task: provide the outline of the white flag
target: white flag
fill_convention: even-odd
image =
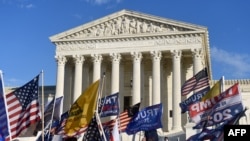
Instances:
[[[120,141],[120,137],[118,127],[118,121],[116,118],[116,121],[112,131],[111,140],[112,141]]]

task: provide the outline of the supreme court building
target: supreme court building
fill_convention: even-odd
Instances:
[[[64,111],[68,111],[71,105],[91,83],[101,78],[105,75],[105,86],[103,89],[103,95],[108,95],[119,92],[120,104],[122,111],[126,106],[135,104],[141,102],[141,108],[156,104],[163,103],[162,134],[185,132],[185,127],[188,122],[188,118],[187,114],[181,114],[179,103],[186,98],[181,96],[181,87],[184,82],[202,69],[207,67],[210,81],[213,85],[211,66],[209,41],[209,37],[207,27],[173,20],[134,11],[126,10],[122,10],[115,13],[68,30],[50,37],[51,42],[56,46],[57,73],[56,96],[64,96]],[[234,82],[230,82],[229,86]],[[249,87],[249,80],[247,84]]]

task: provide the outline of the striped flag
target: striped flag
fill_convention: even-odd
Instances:
[[[39,84],[39,75],[36,76],[36,77],[21,87],[16,89],[16,90],[6,95],[6,99],[10,126],[11,135],[12,139],[18,137],[23,130],[27,129],[30,125],[35,123],[39,121],[40,118],[39,113],[38,91],[39,87],[38,82]]]
[[[0,115],[0,139],[9,140],[10,135],[9,131],[9,127],[7,115],[5,100],[4,96],[5,96],[4,90],[4,86],[2,72],[0,69],[0,108],[1,106]]]
[[[83,138],[85,139],[83,140],[92,141],[102,141],[102,134],[99,132],[101,132],[100,130],[96,116],[97,115],[94,115],[90,122],[88,126],[85,134]]]
[[[111,141],[120,141],[120,135],[118,127],[118,121],[116,118],[115,124],[112,131],[111,136]]]
[[[68,118],[68,113],[69,115],[68,111],[66,112],[61,115],[61,119],[59,125],[59,126],[56,131],[55,134],[57,135],[61,135],[64,137],[62,138],[67,138],[76,136],[81,135],[81,134],[86,132],[88,126],[82,128],[78,131],[76,131],[70,136],[66,135],[64,130],[67,118]]]
[[[207,69],[205,68],[203,69],[194,76],[186,81],[182,86],[181,91],[182,96],[188,95],[191,91],[199,90],[199,89],[209,86],[209,81],[207,71]]]
[[[136,113],[138,113],[140,105],[140,103],[138,103],[133,106],[128,108],[118,116],[119,126],[118,124],[119,128],[118,127],[119,131],[120,132],[125,132],[125,130],[127,127],[127,126],[132,118]],[[112,119],[114,120],[111,120],[105,123],[103,123],[104,126],[108,126],[111,132],[112,132],[113,129],[115,125],[116,119]]]

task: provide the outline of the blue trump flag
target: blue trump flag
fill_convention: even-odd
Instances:
[[[192,104],[200,101],[204,95],[206,95],[209,90],[210,90],[210,86],[207,87],[203,89],[198,92],[195,93],[185,100],[180,103],[179,105],[181,109],[181,113],[186,113],[184,112],[188,111],[188,106]]]
[[[119,114],[119,104],[118,93],[113,94],[108,96],[106,96],[102,98],[98,107],[98,112],[100,116],[101,117],[114,116]]]
[[[53,100],[47,103],[45,107],[44,114],[44,126],[47,131],[50,128],[54,128],[55,123],[59,122],[60,118],[60,114],[61,106],[63,98],[63,96],[57,98],[53,98]],[[42,122],[41,120],[37,123],[36,128],[33,134],[36,135],[39,130],[42,130]]]
[[[7,116],[6,107],[5,100],[4,95],[5,97],[4,90],[4,86],[2,72],[0,69],[0,108],[1,106],[0,113],[0,124],[1,122],[0,127],[0,141],[1,141],[1,137],[4,141],[5,140],[9,139],[9,128]]]
[[[135,115],[133,117],[130,122],[127,126],[126,130],[125,130],[128,135],[134,134],[140,131],[147,131],[155,129],[162,128],[162,123],[161,121],[163,107],[162,109],[162,103],[147,107],[141,110]]]

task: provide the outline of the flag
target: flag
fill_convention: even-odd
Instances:
[[[38,86],[39,80],[39,75],[36,76],[36,77],[21,87],[6,95],[6,97],[8,112],[10,127],[11,134],[12,138],[13,139],[19,136],[21,132],[29,127],[30,125],[38,122],[40,118],[39,113],[39,107],[38,96],[39,84]]]
[[[107,126],[103,126],[104,135],[105,135],[107,141],[110,141],[111,139],[111,131],[109,127]]]
[[[69,116],[67,120],[66,121],[64,130],[66,135],[70,136],[74,134],[80,130],[81,128],[85,128],[90,122],[93,116],[96,109],[96,106],[98,94],[99,81],[101,80],[98,80],[92,84],[82,93],[78,99],[74,102],[69,111]]]
[[[196,141],[196,140],[200,140],[204,141],[202,140],[218,141],[222,141],[222,140],[224,136],[224,126],[231,125],[235,125],[239,120],[245,113],[246,109],[244,110],[232,117],[232,119],[228,120],[217,126],[215,128],[209,129],[207,127],[203,128],[201,132],[196,134],[191,137],[190,136],[190,140],[192,139]]]
[[[113,94],[108,96],[103,97],[100,101],[100,104],[98,106],[98,112],[100,116],[100,117],[104,117],[118,115],[119,113],[119,102],[118,93]]]
[[[212,88],[206,93],[208,94],[206,94],[202,97],[201,101],[205,101],[206,99],[210,99],[220,94],[222,91],[221,92],[222,79],[220,79],[220,80],[216,82]]]
[[[193,122],[197,124],[194,128],[202,128],[205,126],[210,126],[218,124],[227,120],[229,120],[243,110],[243,107],[241,95],[238,83],[236,83],[225,91],[219,95],[205,101],[203,101],[193,104],[189,106],[189,114]]]
[[[85,134],[84,135],[84,140],[89,141],[102,141],[102,134],[101,136],[97,121],[96,116],[95,114],[94,116],[91,120],[89,125],[88,126]]]
[[[52,129],[53,128],[56,128],[56,126],[60,119],[60,114],[61,104],[63,97],[63,96],[56,98],[56,101],[54,98],[52,101],[48,102],[49,103],[45,106],[44,115],[44,126],[46,130],[48,130],[50,125]],[[40,120],[37,124],[34,135],[36,135],[36,132],[40,130],[42,130],[42,121]]]
[[[146,141],[158,141],[159,140],[158,137],[157,130],[156,129],[152,129],[152,130],[145,131],[145,133]]]
[[[63,137],[64,138],[69,138],[74,136],[81,135],[81,134],[86,132],[87,126],[83,128],[82,128],[78,131],[74,132],[70,135],[66,135],[65,132],[65,126],[67,119],[69,115],[68,116],[69,112],[67,111],[61,115],[61,117],[58,127],[56,128],[55,135],[59,135]]]
[[[232,125],[236,125],[239,121],[242,116],[245,116],[245,113],[247,109],[246,107],[244,110],[232,118],[231,120],[227,121],[226,122],[223,127],[223,128],[220,132],[216,132],[218,133],[214,136],[216,137],[210,140],[212,141],[223,141],[224,137],[224,129],[225,127],[224,126]]]
[[[121,113],[120,113],[118,117],[119,125],[119,132],[125,132],[125,130],[126,128],[133,116],[137,114],[139,110],[140,104],[141,103],[138,103],[130,107],[125,108],[125,110]],[[111,120],[107,122],[103,123],[103,126],[105,126],[109,127],[110,131],[112,131],[114,127],[116,120],[114,119],[112,120]]]
[[[4,84],[3,79],[2,72],[0,69],[0,108],[1,106],[0,113],[0,135],[3,140],[9,140],[10,135],[9,131],[9,127],[6,108],[5,98],[4,95],[5,97],[4,88]]]
[[[115,124],[112,131],[111,136],[111,141],[120,141],[120,135],[118,127],[118,121],[119,120],[115,119]]]
[[[184,96],[188,94],[192,91],[198,90],[204,87],[205,87],[209,86],[209,82],[207,70],[205,67],[204,69],[199,72],[194,76],[186,81],[182,86],[181,88],[181,92],[182,96]]]
[[[134,105],[134,106],[126,108],[127,113],[128,111],[128,116],[131,117],[132,117],[138,113],[139,112],[140,104],[141,103],[138,103]]]
[[[146,131],[155,129],[162,128],[162,124],[161,120],[163,108],[162,107],[162,103],[154,105],[145,108],[141,110],[135,115],[133,117],[127,126],[126,130],[125,130],[128,135],[134,134],[140,131]]]
[[[62,114],[60,119],[59,126],[57,129],[55,133],[57,135],[64,135],[64,129],[66,121],[68,117],[68,111],[66,111],[66,112]]]
[[[188,109],[188,106],[194,103],[199,102],[204,95],[207,94],[207,93],[210,89],[209,85],[208,87],[207,87],[203,89],[198,92],[195,93],[188,98],[181,102],[179,105],[181,109],[181,113],[185,113]]]

